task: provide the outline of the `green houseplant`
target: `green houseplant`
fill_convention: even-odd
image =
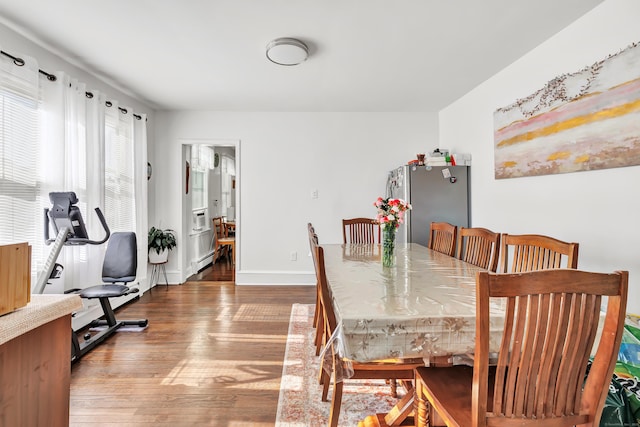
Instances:
[[[168,229],[164,230],[155,227],[151,227],[148,233],[148,247],[150,262],[166,262],[168,256],[168,252],[177,246],[175,231]]]

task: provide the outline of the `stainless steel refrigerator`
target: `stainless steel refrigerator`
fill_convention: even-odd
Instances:
[[[405,219],[405,223],[398,230],[397,239],[398,243],[411,242],[427,246],[429,237],[430,222],[447,222],[458,226],[470,227],[470,191],[469,166],[434,166],[430,167],[406,165],[390,171],[388,175],[386,197],[400,198],[409,202],[412,207]]]

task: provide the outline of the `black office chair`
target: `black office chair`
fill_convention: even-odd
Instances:
[[[72,362],[75,362],[121,327],[125,325],[133,325],[141,327],[147,327],[148,319],[130,320],[117,320],[108,298],[123,296],[139,292],[138,288],[131,288],[126,284],[135,280],[137,267],[137,240],[134,232],[113,232],[110,237],[103,264],[102,277],[103,284],[86,288],[78,291],[81,297],[87,299],[99,299],[104,313],[104,319],[95,320],[90,323],[89,327],[104,326],[108,327],[94,335],[86,334],[84,343],[80,343],[76,334],[72,334]]]

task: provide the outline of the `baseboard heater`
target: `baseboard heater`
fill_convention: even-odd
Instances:
[[[192,262],[193,269],[195,272],[199,272],[213,262],[213,258],[214,252],[213,250],[207,253],[195,261]]]

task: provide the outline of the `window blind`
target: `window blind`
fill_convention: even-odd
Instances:
[[[32,245],[32,255],[34,260],[42,259],[43,246],[41,184],[40,176],[41,164],[39,145],[39,98],[38,68],[35,61],[25,58],[25,65],[19,68],[10,59],[0,58],[0,240],[0,244],[28,242]],[[36,262],[32,262],[32,270],[37,269]]]
[[[105,125],[105,217],[112,231],[136,231],[135,172],[134,163],[133,118],[131,113],[124,114],[114,105],[107,110]]]

